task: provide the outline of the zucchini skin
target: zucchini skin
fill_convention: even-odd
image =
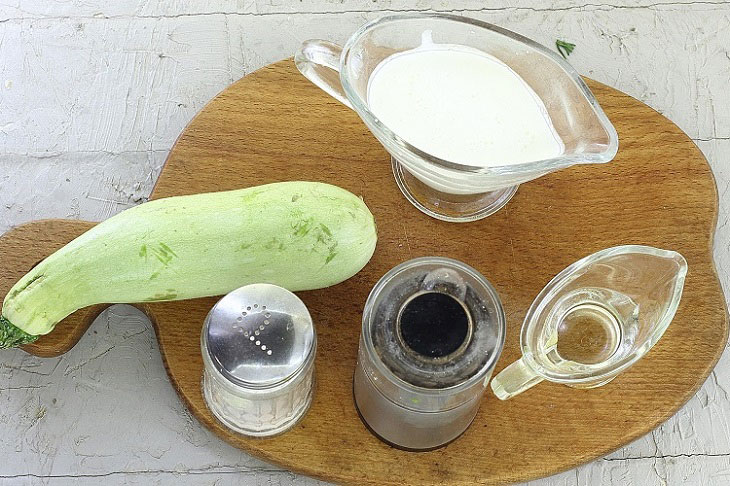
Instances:
[[[133,303],[179,300],[224,294],[249,283],[272,283],[294,291],[327,287],[348,279],[363,268],[375,250],[377,235],[373,216],[362,199],[343,189],[324,183],[295,181],[269,184],[238,190],[158,199],[126,210],[97,225],[48,257],[17,282],[7,295],[2,306],[3,320],[32,336],[47,334],[64,318],[80,308],[101,303]]]

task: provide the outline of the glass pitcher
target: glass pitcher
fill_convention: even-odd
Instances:
[[[567,267],[549,282],[536,298],[526,315],[521,334],[522,358],[503,369],[491,382],[491,387],[497,397],[506,400],[545,380],[578,388],[592,388],[606,384],[645,355],[661,337],[673,319],[681,298],[687,269],[686,260],[677,252],[636,245],[627,245],[606,249],[586,257]]]
[[[505,205],[515,193],[519,184],[571,165],[608,162],[616,155],[618,147],[617,133],[589,89],[575,70],[559,56],[543,46],[515,33],[478,20],[443,14],[417,13],[383,17],[364,25],[349,38],[344,47],[322,40],[305,41],[295,56],[295,62],[301,73],[322,89],[356,112],[390,154],[393,171],[399,188],[408,200],[424,213],[441,220],[460,222],[477,220],[490,215]],[[461,45],[480,50],[504,63],[521,77],[541,100],[564,147],[563,152],[557,157],[525,163],[500,165],[499,160],[487,167],[472,166],[441,159],[412,146],[383,124],[369,109],[367,95],[368,83],[372,73],[381,61],[396,53],[416,48],[421,45],[425,34],[433,43]]]

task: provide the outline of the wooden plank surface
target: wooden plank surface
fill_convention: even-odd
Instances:
[[[620,134],[621,148],[615,161],[608,165],[571,168],[523,185],[505,209],[484,221],[459,225],[438,222],[419,213],[396,191],[385,152],[355,116],[300,77],[288,60],[244,78],[221,94],[198,115],[178,140],[158,181],[152,197],[232,188],[288,179],[321,180],[337,184],[363,196],[377,219],[380,239],[373,261],[356,277],[334,288],[302,293],[320,333],[315,403],[304,421],[291,432],[270,440],[249,440],[228,433],[216,423],[203,404],[198,384],[202,367],[197,336],[203,317],[215,299],[152,305],[149,310],[157,328],[160,346],[171,380],[191,411],[216,433],[236,446],[296,471],[331,480],[355,484],[438,484],[492,484],[541,477],[598,457],[647,432],[674,413],[696,391],[722,352],[727,336],[726,306],[711,262],[711,241],[718,203],[714,181],[702,154],[676,126],[640,102],[596,82],[590,85]],[[584,392],[547,383],[507,403],[487,395],[475,423],[462,438],[442,450],[418,454],[395,451],[369,435],[354,412],[351,388],[362,306],[369,289],[386,270],[408,258],[431,254],[452,256],[475,266],[495,285],[503,300],[508,319],[507,343],[498,370],[517,356],[519,325],[533,297],[555,273],[579,258],[604,247],[628,243],[640,243],[678,250],[686,256],[690,267],[685,294],[674,323],[654,350],[633,368],[604,388]],[[38,341],[35,352],[59,346],[52,334]],[[0,241],[3,246],[24,230],[22,226]],[[81,222],[64,234],[82,229]]]

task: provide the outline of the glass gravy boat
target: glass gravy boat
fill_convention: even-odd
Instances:
[[[491,387],[497,397],[505,401],[545,380],[578,388],[592,388],[605,385],[645,355],[659,340],[673,319],[680,302],[688,267],[685,258],[677,252],[639,245],[625,245],[602,250],[573,263],[552,279],[535,299],[524,320],[520,338],[522,358],[504,368],[491,382]]]
[[[577,164],[604,163],[613,159],[618,149],[617,133],[589,89],[574,68],[556,54],[541,45],[513,32],[478,20],[443,14],[416,13],[387,16],[366,24],[353,34],[343,47],[324,40],[311,40],[304,42],[295,56],[295,62],[301,73],[322,89],[356,112],[392,157],[392,166],[397,184],[407,199],[421,211],[440,220],[459,222],[478,220],[492,214],[506,204],[516,192],[518,185],[562,168]],[[369,109],[367,95],[370,76],[381,61],[394,54],[419,47],[426,36],[435,44],[457,44],[480,50],[504,63],[521,77],[541,100],[564,147],[563,152],[557,157],[524,163],[499,165],[499,160],[488,167],[466,165],[438,158],[411,145],[383,124]]]

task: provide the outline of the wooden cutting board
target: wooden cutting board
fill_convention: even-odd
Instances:
[[[569,168],[523,185],[509,205],[488,219],[466,224],[442,223],[419,212],[397,191],[388,155],[355,114],[312,85],[297,72],[291,60],[283,60],[245,77],[217,96],[187,127],[174,147],[153,192],[152,198],[238,188],[283,180],[329,181],[362,196],[376,217],[380,238],[373,260],[357,276],[335,287],[300,294],[313,315],[319,337],[315,401],[306,418],[290,432],[272,439],[250,439],[228,432],[207,410],[200,392],[202,365],[199,343],[200,328],[214,298],[140,306],[153,320],[170,380],[193,414],[220,437],[247,452],[297,472],[340,483],[363,485],[498,484],[547,476],[600,457],[644,435],[674,414],[701,386],[723,351],[728,335],[726,304],[710,257],[717,212],[717,190],[708,165],[694,143],[671,122],[639,101],[597,82],[587,81],[620,134],[620,151],[610,164]],[[518,358],[519,332],[528,305],[552,276],[577,259],[604,248],[621,244],[645,244],[680,251],[690,263],[681,307],[663,338],[644,359],[604,388],[583,391],[545,382],[511,401],[500,402],[487,390],[476,420],[463,436],[442,449],[417,454],[393,449],[372,436],[358,418],[351,394],[363,305],[370,289],[389,268],[416,256],[441,255],[460,259],[482,272],[500,292],[508,320],[505,349],[496,371]],[[39,260],[94,225],[83,221],[49,220],[22,225],[0,238],[3,272],[0,278],[0,297]],[[58,325],[55,331],[24,348],[37,356],[54,356],[69,351],[104,305],[79,311]]]

